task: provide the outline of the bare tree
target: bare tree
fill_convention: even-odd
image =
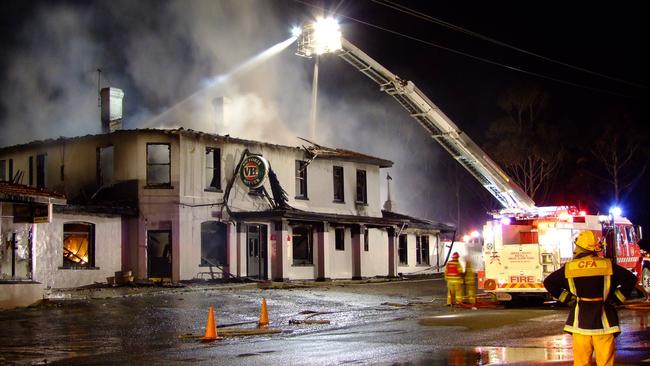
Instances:
[[[629,121],[624,113],[618,113],[614,116],[610,115],[609,127],[603,130],[596,140],[590,152],[600,167],[592,172],[593,175],[610,185],[612,197],[615,203],[619,203],[622,195],[631,189],[641,176],[645,173],[646,167],[643,156],[644,134],[637,131]]]
[[[547,100],[546,94],[537,88],[520,89],[511,89],[499,101],[499,105],[505,113],[504,117],[497,120],[492,123],[488,132],[488,144],[495,160],[499,162],[512,179],[535,201],[544,201],[547,197],[551,187],[551,183],[558,173],[564,151],[557,144],[558,138],[557,134],[547,121],[545,111]]]

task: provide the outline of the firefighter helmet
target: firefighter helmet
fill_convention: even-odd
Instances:
[[[459,258],[459,254],[458,252],[454,252],[452,255],[452,260],[458,260]]]
[[[591,230],[583,230],[578,236],[575,241],[576,246],[589,251],[597,252],[602,250],[601,244],[599,240],[597,240],[594,234]]]

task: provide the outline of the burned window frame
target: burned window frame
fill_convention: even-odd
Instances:
[[[204,182],[205,182],[205,191],[221,191],[221,149],[216,147],[209,146],[205,148],[205,160],[204,169],[206,174]],[[213,154],[212,159],[212,166],[209,166],[209,155],[211,152]]]
[[[146,145],[146,188],[160,188],[167,189],[172,188],[171,183],[171,143],[153,142],[148,142]],[[154,146],[167,146],[169,151],[168,156],[168,163],[152,163],[149,158],[150,152],[150,147]],[[160,166],[167,166],[167,178],[166,182],[158,183],[154,183],[150,182],[150,168],[157,167]]]
[[[295,198],[307,200],[308,198],[308,184],[307,186],[308,179],[308,175],[307,171],[308,169],[308,165],[306,161],[300,160],[295,160]]]
[[[95,244],[96,246],[95,224],[90,222],[74,221],[69,222],[65,222],[63,226],[62,247],[63,253],[62,257],[63,261],[61,269],[96,269],[95,265],[96,263],[96,257]],[[74,228],[70,228],[73,226],[85,226],[88,231],[82,231],[88,235],[88,258],[87,262],[82,264],[76,263],[67,259],[70,255],[66,256],[65,247],[66,236],[72,233],[83,233],[80,231],[73,231]]]

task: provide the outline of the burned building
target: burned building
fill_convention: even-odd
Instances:
[[[201,278],[242,277],[275,280],[313,279],[318,280],[395,276],[441,265],[443,249],[440,234],[454,228],[403,215],[383,209],[380,195],[381,169],[393,166],[391,161],[355,152],[310,144],[294,147],[247,140],[183,129],[111,129],[102,134],[40,141],[0,149],[0,178],[32,189],[56,192],[67,200],[54,206],[51,221],[46,227],[32,229],[45,243],[31,246],[33,275],[27,280],[42,283],[44,288],[66,288],[106,281],[116,271],[131,271],[136,280],[176,282]],[[3,280],[9,280],[3,263]],[[7,226],[3,211],[3,232]]]

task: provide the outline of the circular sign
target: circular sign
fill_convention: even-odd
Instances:
[[[257,188],[263,185],[268,175],[269,168],[269,164],[267,160],[261,156],[256,155],[252,155],[245,158],[242,162],[240,170],[240,177],[245,186],[252,188]]]

